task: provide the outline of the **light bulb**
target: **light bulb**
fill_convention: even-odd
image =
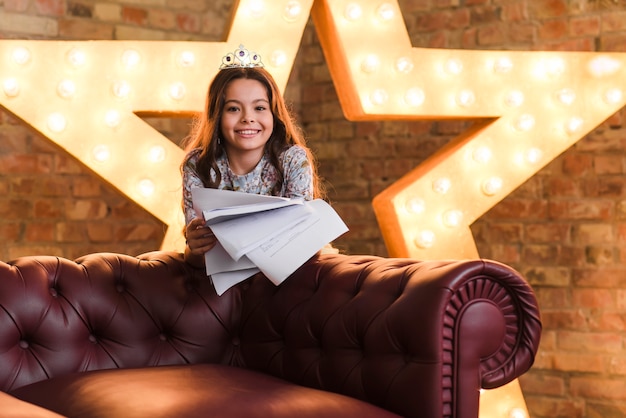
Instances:
[[[6,96],[9,97],[15,97],[19,95],[20,91],[20,87],[18,82],[17,79],[13,78],[9,78],[3,81],[3,90]]]
[[[376,13],[379,19],[383,21],[389,21],[393,19],[395,17],[396,13],[394,8],[392,4],[388,3],[383,3],[377,8]]]
[[[405,203],[405,209],[406,209],[408,213],[415,214],[420,214],[424,212],[425,208],[425,202],[422,198],[414,197],[416,198],[412,198]]]
[[[174,100],[180,101],[184,98],[186,93],[186,89],[185,85],[181,82],[178,82],[171,84],[168,90],[168,93],[170,97]]]
[[[418,233],[415,238],[414,242],[417,247],[425,249],[430,248],[434,245],[436,237],[433,231],[427,230],[423,230]]]
[[[512,408],[509,414],[509,418],[528,418],[528,416],[526,412],[521,408]]]
[[[495,73],[501,74],[505,74],[510,73],[513,68],[513,63],[510,58],[506,57],[502,57],[497,59],[494,63],[493,69]]]
[[[65,79],[60,82],[57,87],[57,93],[61,98],[68,99],[74,96],[76,89],[75,83],[71,80]]]
[[[584,125],[584,121],[582,118],[578,117],[571,117],[566,123],[566,131],[571,134],[578,132],[583,126]]]
[[[47,123],[48,128],[53,132],[58,133],[62,132],[66,129],[67,123],[65,116],[58,112],[54,112],[48,116]]]
[[[408,90],[405,94],[404,99],[407,104],[413,107],[421,106],[424,102],[425,98],[425,94],[423,90],[417,87],[413,87]]]
[[[270,56],[270,63],[275,67],[279,67],[284,65],[287,61],[287,56],[285,52],[281,50],[274,50]]]
[[[140,55],[136,50],[130,49],[125,51],[124,51],[121,57],[122,64],[128,69],[134,68],[135,67],[139,64],[141,60],[141,56]]]
[[[380,61],[377,55],[373,54],[368,54],[365,58],[361,63],[361,70],[366,73],[373,73],[378,70],[380,63]]]
[[[622,101],[623,95],[622,91],[620,89],[616,88],[611,88],[607,90],[606,90],[603,96],[603,101],[604,99],[605,103],[613,105],[618,103]]]
[[[101,163],[105,162],[109,160],[111,156],[111,154],[110,150],[108,146],[103,144],[99,144],[92,149],[92,153],[94,160]]]
[[[121,99],[125,99],[130,95],[131,89],[130,85],[125,81],[121,80],[117,80],[119,81],[115,81],[112,85],[112,92],[114,96]]]
[[[444,212],[442,216],[442,220],[444,225],[448,227],[456,227],[460,225],[463,218],[463,212],[459,210],[449,210]]]
[[[613,74],[618,71],[621,67],[621,62],[610,57],[606,56],[601,56],[591,60],[588,64],[588,69],[592,75],[596,77],[600,77],[609,75]]]
[[[556,98],[561,104],[570,106],[575,100],[576,98],[576,94],[573,89],[568,88],[564,88],[555,92],[555,96]]]
[[[520,91],[518,90],[514,90],[507,93],[504,100],[506,105],[512,107],[518,107],[522,105],[525,99],[525,98],[524,94]]]
[[[31,58],[31,54],[29,50],[27,48],[23,47],[18,47],[13,50],[12,55],[13,60],[16,64],[20,65],[24,65],[28,63],[29,62]]]
[[[406,74],[410,73],[413,69],[414,68],[414,64],[412,60],[408,57],[400,57],[396,62],[396,70],[401,73]]]
[[[179,54],[177,61],[178,65],[184,68],[192,67],[195,63],[195,58],[196,60],[195,54],[191,51],[184,51]]]
[[[116,128],[114,127],[120,126],[119,125],[121,121],[121,117],[120,113],[116,110],[110,110],[106,112],[104,120],[105,124],[111,128]]]
[[[528,114],[521,114],[516,120],[514,125],[517,130],[526,132],[531,130],[534,127],[535,123],[535,119],[532,115]]]
[[[163,146],[157,145],[150,147],[148,154],[148,158],[151,162],[156,163],[161,162],[165,160],[166,152]]]
[[[487,179],[482,183],[481,188],[483,193],[488,196],[492,196],[498,193],[502,188],[503,184],[503,180],[499,177],[494,176]]]
[[[464,107],[469,107],[473,105],[475,103],[476,99],[475,95],[473,91],[468,89],[464,89],[457,94],[456,98],[456,102],[459,106]]]
[[[288,1],[284,9],[283,14],[283,18],[288,22],[292,22],[296,21],[299,16],[301,15],[302,11],[302,4],[298,1]]]
[[[474,150],[472,154],[472,158],[477,162],[483,164],[487,163],[491,158],[492,156],[492,152],[490,148],[486,146],[479,146]]]
[[[566,67],[565,62],[562,58],[558,57],[553,57],[543,61],[541,69],[544,74],[551,77],[556,77],[561,76],[564,72]]]
[[[248,6],[250,13],[252,17],[258,18],[263,16],[265,11],[265,6],[263,0],[249,0],[248,2]]]
[[[362,15],[362,10],[359,4],[355,3],[349,3],[346,7],[344,11],[344,15],[347,20],[354,21],[358,20]]]
[[[370,98],[373,104],[378,105],[382,105],[386,103],[388,99],[388,93],[383,89],[377,89],[371,94]]]
[[[540,148],[533,147],[526,151],[525,155],[525,159],[527,163],[534,165],[540,162],[543,156],[543,152]]]
[[[450,190],[451,186],[451,181],[450,179],[445,177],[441,177],[432,182],[432,190],[439,194],[445,194]]]
[[[149,197],[153,195],[156,189],[155,183],[150,179],[141,179],[137,184],[137,189],[140,194],[145,197]]]
[[[83,66],[86,62],[86,55],[84,51],[80,49],[76,48],[72,48],[67,52],[66,58],[69,64],[76,68]]]
[[[448,74],[455,75],[456,75],[460,74],[463,70],[463,62],[457,59],[450,59],[448,60],[447,60],[444,66],[445,70]]]

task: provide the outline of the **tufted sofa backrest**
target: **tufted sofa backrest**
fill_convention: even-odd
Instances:
[[[237,288],[218,298],[206,276],[189,269],[177,253],[154,252],[135,257],[116,254],[93,254],[74,261],[51,256],[23,257],[11,263],[0,263],[0,390],[7,391],[41,380],[77,371],[205,362],[228,363],[234,361],[235,352],[231,343],[237,333],[240,296]]]

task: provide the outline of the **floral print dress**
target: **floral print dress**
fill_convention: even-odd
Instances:
[[[225,153],[217,159],[217,165],[221,174],[221,181],[217,189],[239,191],[249,193],[265,195],[271,195],[278,178],[278,172],[265,155],[261,159],[255,168],[249,173],[242,175],[237,175],[230,169],[227,157]],[[313,200],[313,178],[312,169],[305,150],[301,146],[294,145],[282,152],[279,158],[282,163],[284,172],[284,179],[280,194],[281,197],[300,198],[307,200]],[[196,166],[200,149],[191,151],[183,169],[183,207],[186,224],[197,217],[192,201],[191,188],[205,187],[197,172]],[[215,173],[210,174],[215,178]]]

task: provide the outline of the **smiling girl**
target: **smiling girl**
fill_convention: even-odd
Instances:
[[[195,187],[204,187],[309,200],[321,197],[321,193],[314,160],[300,130],[296,125],[271,74],[263,68],[259,57],[240,47],[235,53],[227,55],[221,68],[209,86],[204,112],[196,119],[191,133],[187,139],[185,149],[187,153],[181,167],[183,176],[183,208],[186,220],[185,235],[187,242],[184,260],[198,267],[204,264],[204,253],[214,247],[216,240],[202,218],[197,218],[192,204],[191,189]]]

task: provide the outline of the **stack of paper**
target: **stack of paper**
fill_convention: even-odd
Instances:
[[[212,277],[216,291],[220,295],[229,288],[260,271],[275,284],[279,284],[323,247],[347,231],[347,227],[330,205],[320,199],[309,201],[206,188],[197,188],[192,190],[194,208],[198,216],[202,216],[215,235],[218,241],[215,247],[205,254],[206,273]]]

